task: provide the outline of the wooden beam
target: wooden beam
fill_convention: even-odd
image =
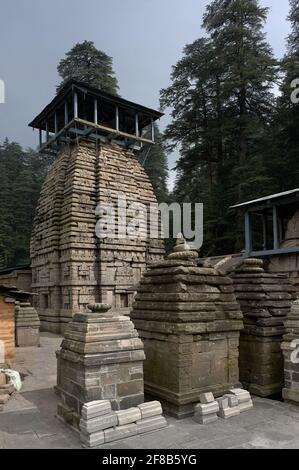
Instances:
[[[152,117],[151,120],[151,138],[152,142],[155,142],[155,134],[154,121]]]
[[[58,125],[57,118],[57,114],[55,111],[54,118],[54,131],[56,135],[58,132]]]
[[[42,141],[42,129],[39,129],[39,148],[41,149],[43,144]]]
[[[46,121],[46,141],[50,140],[49,139],[49,132],[48,121]]]

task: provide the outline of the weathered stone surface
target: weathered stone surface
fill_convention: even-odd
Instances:
[[[158,415],[162,415],[162,407],[160,402],[158,401],[153,401],[149,402],[145,402],[137,406],[140,410],[142,419],[153,417]]]
[[[105,443],[104,435],[104,431],[100,431],[92,434],[86,434],[80,433],[80,439],[83,445],[89,447],[95,447]]]
[[[285,333],[281,347],[283,352],[284,360],[284,381],[283,396],[284,400],[293,402],[299,404],[299,302],[297,299],[292,305],[291,309],[285,321]]]
[[[162,238],[150,238],[149,227],[145,229],[145,238],[127,239],[108,238],[102,240],[96,239],[95,228],[100,218],[100,214],[96,213],[96,207],[101,203],[117,203],[118,192],[126,195],[126,214],[129,218],[129,205],[134,202],[142,203],[147,207],[157,208],[157,202],[150,181],[137,157],[132,151],[111,143],[102,143],[96,148],[95,143],[81,140],[79,145],[73,145],[62,147],[49,171],[42,188],[36,211],[31,241],[32,287],[38,295],[35,305],[40,316],[42,330],[62,333],[75,312],[85,312],[89,303],[102,302],[111,304],[113,309],[128,312],[133,300],[135,288],[147,263],[160,261],[164,252]],[[117,216],[116,228],[120,223]]]
[[[208,393],[204,393],[200,395],[199,400],[200,398],[200,403],[205,404],[211,403],[215,401],[215,399],[213,393],[209,392]]]
[[[16,302],[15,311],[15,324],[16,346],[21,347],[28,347],[39,346],[40,342],[39,332],[40,328],[40,322],[38,314],[36,310],[30,303],[26,303]]]
[[[239,395],[231,394],[225,394],[223,398],[226,398],[228,401],[228,406],[231,408],[238,406],[239,402]],[[250,395],[248,393],[248,399],[250,399]],[[241,395],[241,400],[243,397],[243,395]]]
[[[253,393],[265,397],[281,392],[283,383],[283,359],[280,347],[284,330],[284,321],[290,309],[291,304],[295,297],[295,289],[284,276],[266,273],[263,268],[263,261],[256,259],[247,259],[232,275],[237,300],[239,301],[244,318],[244,329],[241,334],[240,341],[240,380],[245,387]]]
[[[107,414],[111,412],[111,404],[109,400],[97,400],[87,403],[86,403],[82,406],[81,415],[84,420],[86,420],[98,417]]]
[[[152,432],[163,428],[167,426],[167,422],[165,418],[163,416],[159,415],[158,416],[154,416],[144,419],[137,421],[137,434],[141,434],[149,432]]]
[[[105,443],[113,442],[114,441],[127,438],[133,436],[137,435],[137,425],[136,423],[133,423],[125,425],[121,426],[118,426],[114,428],[106,429],[104,432],[105,439]]]
[[[248,411],[253,408],[253,403],[251,399],[249,401],[241,403],[239,403],[238,408],[241,413],[244,412]]]
[[[203,415],[207,415],[211,414],[216,413],[219,411],[219,405],[217,401],[214,401],[214,402],[207,404],[197,404],[195,407],[195,413]]]
[[[236,397],[238,401],[237,405],[238,404],[240,404],[245,403],[251,400],[251,398],[250,394],[247,390],[239,389],[231,389],[230,392],[231,395]]]
[[[86,420],[82,419],[80,421],[80,430],[85,434],[90,434],[107,429],[108,428],[116,426],[118,424],[118,420],[115,411],[114,413],[113,411],[109,413],[98,417]]]
[[[218,416],[217,413],[213,413],[208,415],[204,415],[198,414],[196,413],[194,416],[194,420],[198,423],[202,425],[205,425],[210,424],[217,421],[218,420]]]
[[[240,411],[241,412],[238,406],[236,407],[231,407],[223,409],[220,409],[218,413],[218,416],[223,419],[229,419],[236,416],[240,415]]]
[[[242,314],[231,289],[225,290],[232,287],[232,280],[210,268],[197,267],[197,257],[185,247],[181,251],[177,250],[163,262],[152,265],[142,278],[132,310],[131,317],[143,341],[146,355],[145,368],[145,389],[150,396],[159,398],[165,411],[177,417],[183,417],[194,414],[194,404],[199,402],[202,393],[211,392],[218,396],[226,392],[233,386],[239,386],[238,354],[239,334],[243,327]]]
[[[140,409],[137,407],[133,407],[135,408],[131,408],[124,410],[116,411],[116,415],[118,420],[118,424],[119,426],[128,424],[133,423],[139,420],[142,418]]]
[[[115,312],[111,312],[109,305],[99,304],[90,307],[91,311],[85,314],[79,313],[74,315],[65,332],[65,337],[62,342],[60,351],[57,352],[58,365],[57,372],[57,390],[60,396],[61,402],[74,412],[77,420],[80,416],[82,406],[86,403],[98,400],[109,400],[113,410],[125,409],[132,406],[136,406],[144,401],[143,382],[143,366],[144,354],[143,345],[133,325],[128,316],[122,316]]]

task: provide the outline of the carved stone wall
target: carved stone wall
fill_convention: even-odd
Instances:
[[[232,276],[237,300],[240,304],[244,319],[244,329],[241,333],[240,342],[240,380],[249,391],[259,396],[270,396],[281,392],[283,384],[283,358],[281,350],[281,345],[284,332],[284,322],[295,296],[295,289],[289,282],[286,276],[266,273],[263,267],[263,261],[258,259],[246,259],[244,263]]]
[[[198,254],[177,245],[174,252],[164,261],[151,266],[142,278],[133,307],[131,317],[144,343],[146,357],[144,368],[146,393],[161,400],[164,410],[180,419],[194,413],[194,404],[199,402],[201,392],[213,391],[217,397],[239,384],[238,352],[240,331],[243,327],[242,315],[234,294],[232,280],[210,268],[197,267]]]
[[[39,294],[35,302],[41,321],[41,329],[55,332],[63,332],[74,312],[85,311],[88,303],[103,302],[111,304],[113,309],[128,310],[133,301],[134,289],[146,267],[147,262],[160,260],[164,252],[162,240],[150,239],[148,231],[145,239],[127,240],[107,239],[100,241],[95,234],[97,219],[95,211],[98,204],[116,201],[117,195],[120,191],[126,195],[127,203],[138,202],[148,205],[157,203],[149,180],[134,154],[130,151],[114,144],[101,144],[98,149],[90,141],[81,142],[79,146],[65,146],[60,152],[50,170],[42,189],[36,213],[31,242],[32,289]]]
[[[293,402],[299,405],[299,301],[297,300],[292,305],[290,312],[289,312],[285,322],[285,334],[283,339],[282,348],[284,359],[284,379],[285,377],[283,392],[283,398],[287,401]]]

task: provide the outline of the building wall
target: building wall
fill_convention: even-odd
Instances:
[[[4,294],[0,293],[0,341],[4,341],[5,353],[5,363],[10,364],[13,362],[15,355],[15,332],[14,309],[15,303]]]
[[[0,274],[0,282],[2,285],[6,285],[10,287],[16,287],[21,290],[23,290],[27,292],[30,292],[31,288],[32,278],[31,270],[29,269],[27,270],[16,270],[8,274]]]
[[[32,289],[40,295],[35,299],[35,305],[40,316],[42,329],[62,333],[67,323],[75,312],[85,311],[88,304],[101,301],[111,304],[114,309],[128,309],[132,303],[135,287],[146,267],[147,262],[160,260],[164,252],[162,240],[150,240],[149,235],[144,240],[134,241],[109,239],[101,242],[95,235],[95,228],[97,221],[95,210],[99,203],[115,202],[119,191],[125,193],[128,202],[140,202],[148,205],[157,203],[149,180],[134,154],[130,151],[114,144],[101,144],[97,150],[95,144],[81,141],[79,146],[65,146],[60,152],[50,170],[42,189],[36,213],[31,242]]]

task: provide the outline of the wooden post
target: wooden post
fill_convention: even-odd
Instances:
[[[245,249],[246,255],[248,258],[251,254],[252,250],[252,225],[251,214],[248,210],[245,215]]]
[[[39,129],[39,146],[41,149],[42,143],[42,129]]]
[[[97,99],[94,99],[94,123],[97,124],[98,124],[98,103]]]
[[[49,139],[49,134],[48,121],[46,121],[46,141],[50,140]]]
[[[268,220],[267,213],[265,213],[262,215],[263,219],[263,250],[265,251],[267,250],[268,232]]]
[[[273,205],[273,249],[275,250],[279,249],[279,241],[278,228],[278,224],[277,209],[276,205]]]
[[[65,120],[64,118],[65,123],[65,127],[68,123],[68,106],[67,102],[65,102],[64,109],[64,114]]]
[[[139,120],[138,113],[136,113],[135,118],[135,132],[137,137],[139,137]]]
[[[55,136],[58,132],[58,125],[57,118],[57,114],[55,111],[54,118],[54,122]]]
[[[117,105],[116,108],[116,130],[119,131],[119,109]]]
[[[78,118],[78,95],[75,91],[74,94],[74,118]]]
[[[152,117],[151,120],[151,139],[154,143],[155,141],[155,134],[154,121]]]

